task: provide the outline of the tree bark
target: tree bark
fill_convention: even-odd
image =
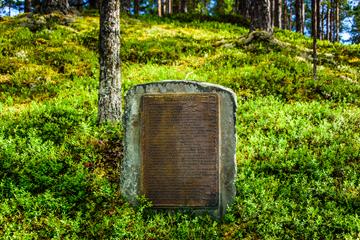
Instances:
[[[320,22],[321,24],[321,16],[320,12],[321,0],[316,0],[316,4],[317,16],[317,38],[320,39],[321,39],[321,33],[322,31],[321,26]]]
[[[334,40],[334,13],[333,2],[334,1],[330,0],[330,24],[329,31],[330,29],[329,34],[329,41],[333,42]]]
[[[288,10],[287,1],[284,1],[283,8],[282,23],[282,25],[284,29],[288,29],[289,25],[288,27]]]
[[[25,0],[24,7],[24,12],[26,13],[31,12],[31,0]]]
[[[274,27],[275,15],[275,0],[269,0],[270,4],[270,24],[272,28]]]
[[[120,57],[120,0],[107,0],[109,1],[102,0],[100,7],[100,37],[99,35],[100,43],[100,78],[98,104],[98,123],[113,122],[119,122],[121,118],[121,80]]]
[[[98,9],[99,8],[99,4],[98,0],[89,0],[89,8],[92,9]]]
[[[271,20],[270,11],[270,1],[268,0],[256,0],[252,1],[251,2],[251,31],[260,30],[270,32],[272,32]]]
[[[162,0],[158,0],[158,16],[161,17],[162,17]]]
[[[282,28],[282,0],[275,0],[275,19],[274,23],[275,27]]]
[[[336,14],[335,21],[335,41],[339,42],[340,40],[340,4],[339,0],[335,0],[335,6],[336,4],[335,11],[335,16]]]
[[[134,0],[134,13],[136,16],[139,15],[140,8],[140,4],[139,0]]]
[[[312,0],[312,28],[313,46],[313,79],[316,80],[317,76],[317,32],[318,28],[317,23],[318,23],[317,18],[317,14],[318,8],[317,10],[318,3],[316,3],[320,0]]]
[[[55,11],[59,11],[65,14],[67,14],[68,13],[70,8],[69,5],[68,0],[44,0],[42,4],[42,12],[46,13],[50,13]]]
[[[121,13],[124,13],[129,14],[130,12],[130,7],[131,3],[130,0],[120,0],[120,3]]]

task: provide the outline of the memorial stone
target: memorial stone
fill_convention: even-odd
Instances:
[[[121,194],[132,203],[136,204],[138,195],[143,195],[151,201],[154,208],[172,208],[189,209],[200,212],[207,212],[215,216],[220,217],[224,214],[227,206],[232,202],[235,195],[235,186],[234,182],[236,173],[235,151],[236,143],[235,125],[236,107],[236,96],[232,91],[224,87],[212,84],[187,81],[164,81],[160,82],[138,85],[127,92],[123,124],[125,129],[124,144],[124,159],[122,163],[121,178]]]

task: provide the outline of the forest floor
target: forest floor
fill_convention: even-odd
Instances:
[[[324,41],[318,43],[319,56],[318,79],[314,81],[312,76],[311,39],[289,31],[275,30],[274,38],[255,37],[249,41],[247,28],[240,25],[203,19],[195,17],[159,18],[153,17],[121,18],[122,89],[124,94],[135,84],[172,79],[202,81],[220,84],[232,89],[238,96],[237,129],[237,197],[222,221],[217,221],[208,216],[195,216],[185,212],[157,213],[148,210],[150,203],[143,199],[139,207],[132,207],[121,198],[119,186],[119,168],[122,158],[122,129],[118,126],[97,126],[97,96],[99,76],[98,53],[99,18],[92,12],[81,16],[41,15],[22,15],[10,18],[3,17],[0,24],[0,238],[21,239],[53,238],[62,239],[124,239],[335,239],[360,239],[360,45],[346,45]]]

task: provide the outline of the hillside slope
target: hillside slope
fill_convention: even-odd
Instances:
[[[112,126],[96,127],[98,77],[99,71],[97,53],[99,25],[97,17],[89,13],[82,16],[40,15],[23,15],[13,18],[3,18],[0,24],[0,236],[13,239],[37,238],[136,239],[260,239],[269,238],[288,239],[292,238],[331,239],[336,238],[357,239],[360,235],[360,45],[345,45],[319,41],[319,65],[318,80],[312,81],[311,40],[298,34],[287,31],[275,31],[275,39],[256,39],[247,43],[248,28],[231,24],[207,21],[142,17],[138,19],[126,17],[121,20],[123,93],[136,84],[169,79],[182,79],[211,82],[231,88],[238,96],[237,130],[238,138],[237,150],[238,176],[236,181],[237,197],[223,221],[216,221],[207,216],[193,216],[188,213],[156,213],[148,211],[149,203],[143,199],[140,207],[132,208],[119,195],[119,167],[122,157],[122,128]]]

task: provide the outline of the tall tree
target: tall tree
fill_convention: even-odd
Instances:
[[[46,0],[42,2],[42,12],[46,13],[50,13],[55,11],[59,11],[65,14],[67,14],[69,11],[70,7],[68,1],[69,0]]]
[[[340,2],[339,0],[335,0],[335,25],[334,23],[335,31],[335,38],[334,40],[338,42],[340,41]]]
[[[282,28],[282,0],[275,0],[275,7],[274,22],[274,26],[280,28]]]
[[[315,81],[317,78],[317,32],[318,28],[317,23],[318,23],[317,19],[317,15],[318,9],[317,10],[318,2],[319,0],[313,0],[311,1],[312,11],[312,28],[313,46],[313,77]]]
[[[25,0],[24,5],[24,11],[25,13],[30,12],[31,12],[31,0]]]
[[[271,20],[270,11],[270,1],[268,0],[254,0],[252,1],[251,2],[251,11],[250,15],[251,19],[251,29],[252,31],[256,30],[260,30],[270,32],[272,32]]]
[[[304,34],[305,13],[305,9],[304,0],[296,0],[295,3],[295,7],[296,27],[296,31],[301,33]]]
[[[100,43],[100,78],[98,104],[98,123],[111,122],[116,122],[120,121],[121,115],[121,86],[120,51],[120,0],[102,0],[100,6],[100,37],[99,35]]]
[[[98,9],[99,7],[99,0],[89,0],[89,8],[92,9]]]

